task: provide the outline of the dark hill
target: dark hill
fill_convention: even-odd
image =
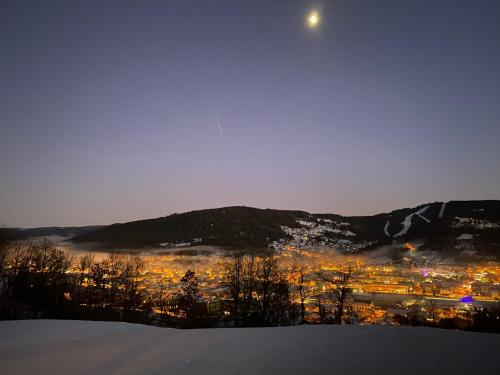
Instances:
[[[296,218],[308,218],[310,214],[300,211],[290,211],[266,209],[259,209],[241,206],[201,210],[152,219],[136,221],[120,224],[116,224],[73,238],[73,242],[98,242],[113,247],[131,247],[156,246],[161,243],[194,242],[201,238],[198,244],[235,247],[246,246],[264,247],[271,241],[286,237],[279,226],[299,227]]]
[[[55,236],[63,238],[70,238],[88,233],[104,227],[102,226],[95,225],[93,226],[71,227],[47,227],[25,228],[0,228],[0,238],[6,238],[9,240],[22,240],[40,237],[46,237]]]
[[[81,227],[45,227],[33,228],[19,229],[19,234],[25,237],[57,236],[67,238],[73,237],[85,234],[96,230],[105,227],[103,226],[83,226]]]
[[[293,237],[284,232],[281,227],[298,228],[314,228],[307,233],[297,234],[303,239],[313,239],[314,243],[336,244],[350,242],[350,251],[397,242],[403,242],[418,239],[424,241],[426,247],[435,250],[447,250],[459,248],[476,248],[496,252],[500,247],[500,201],[457,201],[428,203],[412,208],[405,208],[371,216],[346,217],[333,214],[312,214],[302,211],[295,211],[251,208],[239,206],[195,211],[158,218],[111,225],[73,237],[72,242],[96,242],[109,247],[120,247],[127,248],[155,246],[165,243],[172,246],[181,243],[234,247],[262,247],[280,239],[289,240]],[[318,234],[317,228],[321,226],[329,228]],[[298,221],[310,222],[304,224]]]

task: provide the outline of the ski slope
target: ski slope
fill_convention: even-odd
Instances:
[[[445,213],[446,204],[449,202],[442,202],[442,204],[438,215],[438,219],[439,217],[440,219],[444,217],[444,211]]]
[[[393,236],[394,238],[399,237],[404,235],[408,232],[411,227],[412,221],[413,216],[418,216],[428,223],[431,221],[427,219],[427,218],[423,216],[423,214],[429,207],[430,206],[425,206],[419,210],[410,214],[406,216],[402,223],[403,227],[401,231],[397,233]]]

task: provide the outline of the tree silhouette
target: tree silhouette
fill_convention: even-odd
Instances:
[[[341,324],[347,309],[347,305],[349,301],[349,298],[352,294],[351,282],[352,274],[352,270],[349,266],[348,270],[337,275],[330,275],[320,271],[320,278],[327,284],[328,290],[328,296],[335,308],[335,321],[337,324]]]
[[[200,294],[196,275],[194,271],[188,270],[183,277],[182,276],[180,290],[177,294],[177,307],[178,311],[183,318],[187,321],[188,325],[196,319],[198,302],[200,302],[202,296]]]

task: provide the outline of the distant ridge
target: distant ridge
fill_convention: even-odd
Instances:
[[[194,211],[157,218],[110,225],[76,235],[70,240],[78,243],[93,242],[109,247],[135,248],[139,247],[158,246],[165,243],[172,244],[212,245],[238,248],[267,246],[274,241],[292,238],[283,228],[302,228],[313,225],[319,225],[326,229],[318,237],[318,241],[330,238],[346,238],[350,241],[370,244],[370,247],[387,244],[396,241],[402,242],[418,238],[425,240],[426,247],[446,250],[456,245],[458,237],[464,233],[471,235],[478,249],[498,249],[500,242],[500,200],[482,200],[480,201],[456,201],[427,203],[413,208],[405,208],[370,216],[344,216],[333,214],[313,214],[303,211],[261,209],[242,206],[236,206]],[[351,235],[346,237],[346,224]]]
[[[49,237],[70,238],[88,233],[104,227],[101,225],[95,225],[93,226],[71,227],[48,227],[26,228],[0,228],[0,239],[3,238],[11,240],[27,239],[41,237]]]
[[[199,244],[221,246],[237,247],[254,246],[258,247],[267,246],[268,241],[280,239],[284,234],[280,226],[299,227],[296,218],[307,218],[311,215],[306,212],[266,209],[260,209],[242,206],[231,206],[222,208],[199,210],[152,219],[142,220],[119,224],[115,224],[72,238],[73,242],[96,242],[115,247],[157,246],[161,243],[170,243],[194,241],[200,239]]]

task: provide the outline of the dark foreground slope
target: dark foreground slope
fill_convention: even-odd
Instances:
[[[305,326],[270,328],[179,330],[121,323],[101,322],[36,320],[32,321],[0,321],[0,370],[6,374],[192,374],[274,374],[414,374],[418,375],[447,374],[496,374],[500,365],[499,347],[500,335],[424,328],[369,326]]]

